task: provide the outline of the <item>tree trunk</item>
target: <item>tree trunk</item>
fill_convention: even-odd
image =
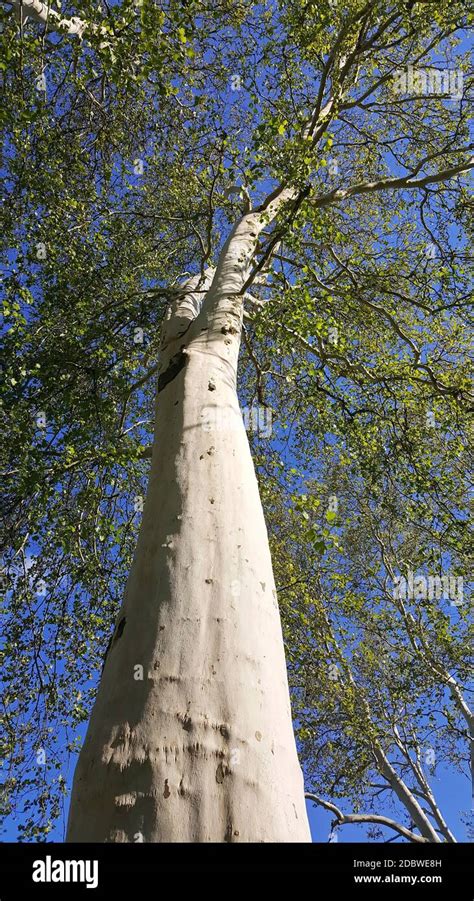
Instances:
[[[68,841],[165,842],[310,842],[302,776],[293,733],[282,635],[266,528],[248,442],[237,399],[236,374],[243,304],[234,291],[246,275],[247,258],[237,226],[228,242],[201,311],[196,316],[197,301],[191,293],[175,303],[163,334],[161,374],[158,385],[155,436],[149,484],[135,557],[84,744],[75,773],[68,829]]]

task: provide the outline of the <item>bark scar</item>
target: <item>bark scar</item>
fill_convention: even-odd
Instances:
[[[186,364],[186,355],[182,350],[171,359],[167,368],[158,378],[158,393],[162,391],[179,373],[183,369]]]
[[[109,639],[105,653],[103,659],[101,674],[103,672],[108,655],[112,647],[116,642],[122,636],[126,623],[126,617],[122,617],[118,624],[117,628],[112,634]]]
[[[120,639],[123,633],[126,623],[126,617],[123,617],[120,621],[117,627],[116,634],[114,637],[113,641],[115,642],[119,639]]]

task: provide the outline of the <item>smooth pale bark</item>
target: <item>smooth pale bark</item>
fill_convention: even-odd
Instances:
[[[380,771],[390,784],[392,789],[411,816],[413,823],[417,826],[420,831],[421,835],[429,841],[437,843],[441,841],[436,831],[432,825],[428,817],[423,811],[415,796],[410,790],[403,780],[396,772],[379,744],[374,744],[374,754]]]
[[[91,33],[105,34],[103,36],[109,36],[107,31],[99,26],[91,25],[76,16],[68,19],[64,18],[48,4],[40,1],[42,0],[7,0],[8,4],[14,11],[18,19],[23,18],[24,21],[30,18],[34,21],[39,22],[53,30],[59,30],[73,36],[77,36],[81,38],[86,29]]]
[[[280,620],[265,523],[255,473],[236,393],[236,376],[243,303],[237,293],[246,277],[258,233],[265,224],[255,213],[239,221],[224,248],[216,272],[187,284],[188,295],[175,302],[164,326],[155,433],[150,478],[138,543],[125,595],[74,781],[68,832],[68,841],[310,842],[302,775],[295,746]],[[191,291],[206,287],[213,278],[199,314],[199,296]]]

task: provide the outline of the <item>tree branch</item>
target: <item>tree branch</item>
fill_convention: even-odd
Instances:
[[[76,35],[81,38],[86,30],[93,34],[108,34],[107,30],[93,23],[89,23],[77,17],[73,17],[69,19],[63,18],[58,12],[54,10],[46,3],[40,2],[40,0],[6,0],[14,11],[16,16],[23,16],[23,18],[30,18],[45,25],[51,25],[55,29],[71,35]]]
[[[392,829],[410,841],[416,843],[427,843],[429,840],[413,832],[396,821],[382,815],[368,814],[345,814],[331,802],[327,801],[312,793],[306,792],[305,798],[335,814],[336,818],[333,825],[357,824],[362,823],[375,823]]]
[[[336,189],[312,200],[315,207],[323,207],[355,195],[370,193],[382,190],[391,190],[400,188],[407,189],[413,189],[422,188],[430,184],[446,181],[458,174],[471,170],[474,166],[474,156],[467,161],[458,165],[424,177],[419,179],[413,179],[414,172],[404,177],[382,179],[378,181],[357,184],[345,189]]]

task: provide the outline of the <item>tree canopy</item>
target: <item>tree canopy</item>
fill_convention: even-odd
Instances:
[[[232,226],[245,212],[287,192],[277,214],[261,232],[245,293],[245,315],[239,386],[267,520],[283,618],[296,726],[308,792],[332,807],[336,822],[343,823],[338,798],[351,814],[377,815],[391,807],[404,838],[454,839],[434,796],[432,774],[444,763],[468,775],[474,722],[467,703],[469,412],[473,407],[466,347],[471,291],[469,172],[473,165],[468,98],[472,85],[468,39],[473,14],[463,2],[368,0],[185,2],[146,0],[56,5],[30,1],[2,3],[4,330],[3,398],[5,499],[3,660],[5,740],[4,808],[23,839],[45,837],[64,808],[70,762],[80,742],[133,552],[146,484],[161,321],[182,280],[215,265]],[[412,797],[421,799],[422,823],[409,807]]]

